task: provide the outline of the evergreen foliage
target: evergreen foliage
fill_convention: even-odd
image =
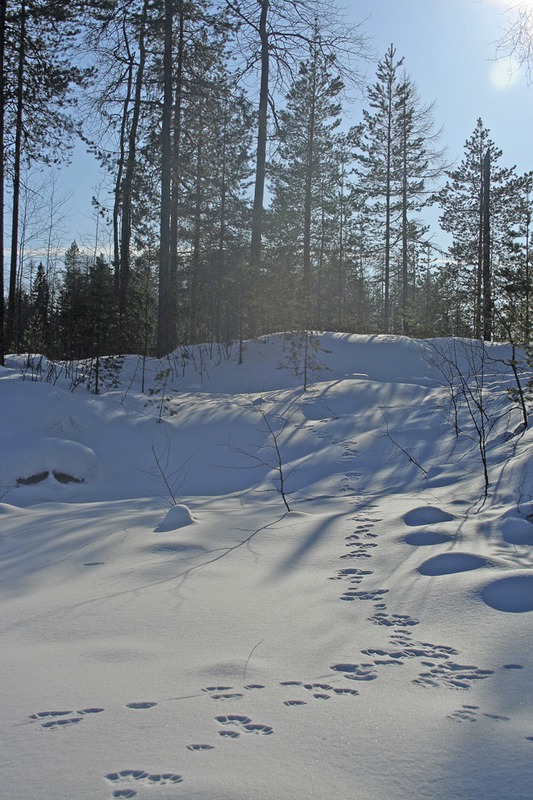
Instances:
[[[501,166],[502,154],[479,119],[457,169],[446,169],[431,106],[425,103],[392,44],[378,63],[374,81],[367,87],[359,122],[348,127],[349,48],[357,44],[356,55],[365,56],[365,36],[341,32],[334,14],[326,20],[321,0],[306,0],[297,8],[284,0],[235,3],[204,0],[103,0],[66,5],[48,0],[8,0],[0,17],[0,43],[3,50],[0,139],[3,151],[0,200],[9,195],[12,246],[7,295],[0,309],[0,363],[6,348],[62,359],[88,359],[92,387],[97,389],[106,358],[118,354],[165,355],[180,345],[241,342],[272,331],[287,330],[297,359],[304,347],[308,364],[316,330],[508,339],[520,346],[531,341],[531,248],[532,176]],[[26,248],[22,216],[23,166],[64,162],[77,130],[101,165],[110,190],[95,201],[99,226],[109,230],[110,252],[102,254],[98,240],[91,252],[74,243],[53,263]],[[448,252],[440,251],[423,216],[431,204],[440,207],[442,228],[452,239]]]

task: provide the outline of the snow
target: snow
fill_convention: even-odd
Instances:
[[[505,391],[512,383],[506,347],[493,344],[480,362],[478,343],[410,340],[401,337],[322,334],[308,391],[302,393],[302,364],[289,363],[282,335],[247,343],[242,365],[236,352],[194,347],[162,362],[127,357],[118,382],[96,397],[61,374],[54,384],[30,380],[22,359],[12,358],[0,372],[1,455],[0,466],[1,787],[10,800],[86,800],[120,798],[247,800],[338,798],[376,800],[530,799],[533,780],[533,555],[531,431],[512,436],[522,421]],[[459,435],[455,436],[450,387],[435,354],[453,356],[481,396],[491,419],[487,448],[490,487],[486,499],[478,444],[467,408],[459,407]],[[290,513],[280,496],[280,455]]]

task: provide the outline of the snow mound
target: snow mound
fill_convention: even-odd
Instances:
[[[517,517],[516,515],[512,515],[503,522],[501,527],[502,537],[507,543],[515,545],[533,545],[533,524],[529,520],[522,517]]]
[[[405,536],[401,539],[406,543],[413,546],[428,546],[441,544],[452,541],[453,537],[450,535],[445,533],[430,531],[416,531]]]
[[[0,516],[13,515],[22,515],[28,512],[23,510],[16,506],[6,503],[0,503]]]
[[[99,460],[92,449],[74,441],[51,437],[38,439],[29,439],[18,443],[17,449],[10,452],[10,457],[4,462],[2,472],[2,483],[22,487],[34,486],[38,484],[58,485],[89,483],[96,478],[99,468]]]
[[[442,522],[452,521],[455,518],[451,514],[439,508],[430,506],[426,506],[413,509],[406,513],[403,518],[406,525],[414,527],[436,524]]]
[[[196,521],[190,509],[185,504],[176,504],[169,509],[163,521],[155,529],[156,532],[166,532],[179,529]]]
[[[430,576],[440,576],[469,571],[480,568],[488,564],[488,560],[474,554],[464,553],[445,553],[433,557],[424,562],[418,569],[419,574]]]
[[[481,596],[484,602],[493,609],[504,612],[515,613],[521,613],[533,611],[533,575],[529,574],[515,574],[515,575],[499,579],[486,585],[481,592]]]

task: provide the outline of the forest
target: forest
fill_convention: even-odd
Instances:
[[[363,24],[349,26],[341,11],[319,0],[28,0],[2,2],[0,24],[0,237],[5,244],[0,261],[0,281],[5,289],[0,306],[0,364],[7,353],[40,353],[51,359],[70,360],[131,353],[162,356],[185,344],[238,342],[272,332],[317,330],[398,334],[414,337],[466,337],[524,345],[531,341],[531,228],[533,171],[522,174],[504,164],[502,152],[480,118],[464,146],[461,163],[450,164],[432,102],[423,99],[403,57],[392,43],[385,53],[375,55]],[[108,232],[109,248],[58,245],[57,225],[65,210],[50,177],[81,139],[105,176],[106,193],[92,198],[96,223]],[[45,248],[33,251],[30,234],[38,216]],[[439,237],[426,221],[429,210],[438,217]]]

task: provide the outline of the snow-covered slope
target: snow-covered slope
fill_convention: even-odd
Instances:
[[[530,798],[533,781],[533,554],[531,433],[512,435],[522,420],[505,391],[512,384],[506,347],[493,346],[482,352],[477,344],[323,333],[318,350],[308,341],[308,389],[302,394],[305,343],[276,336],[246,345],[244,358],[197,347],[163,362],[126,358],[118,382],[97,397],[59,377],[55,383],[30,381],[23,362],[13,359],[0,373],[0,597],[2,717],[1,787],[9,800],[92,800],[98,798],[258,800],[336,797],[348,800]],[[460,375],[468,377],[470,406],[459,392]],[[482,450],[486,448],[489,488],[485,499]],[[482,442],[475,428],[483,420]]]

